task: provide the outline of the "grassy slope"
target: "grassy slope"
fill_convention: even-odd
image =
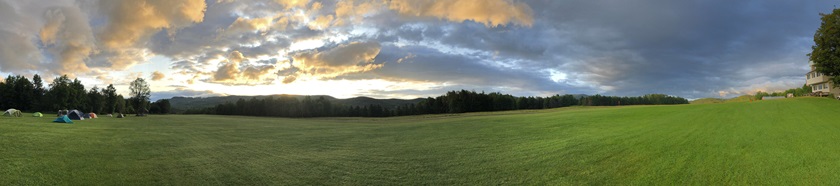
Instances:
[[[690,102],[692,104],[703,104],[718,103],[722,103],[743,102],[747,102],[752,101],[752,100],[754,96],[750,95],[743,95],[741,96],[740,96],[728,99],[714,98],[703,98],[695,100]]]
[[[714,98],[700,98],[702,99],[693,100],[695,101],[690,101],[690,104],[702,104],[719,103],[723,103],[728,99]]]
[[[170,184],[193,185],[221,184],[252,185],[256,183],[298,185],[309,184],[420,184],[429,185],[452,184],[646,184],[655,183],[671,185],[682,184],[826,184],[840,182],[840,154],[836,153],[840,146],[839,102],[821,98],[798,98],[770,101],[670,106],[584,107],[547,110],[402,117],[377,119],[365,118],[286,119],[274,118],[204,116],[157,116],[121,119],[109,118],[81,121],[73,125],[48,123],[53,118],[0,118],[0,185],[97,183],[109,185],[138,184]]]

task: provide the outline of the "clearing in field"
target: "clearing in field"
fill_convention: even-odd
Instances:
[[[388,118],[333,118],[299,119],[189,115],[155,115],[142,118],[132,117],[120,119],[104,117],[67,124],[52,123],[53,117],[0,117],[0,185],[102,184],[113,185],[129,183],[195,185],[220,184],[233,185],[278,184],[283,185],[340,184],[373,185],[414,184],[420,185],[553,184],[779,184],[827,184],[840,182],[840,154],[836,153],[840,146],[839,101],[819,98],[798,98],[770,101],[670,106],[582,107],[556,109],[446,115],[430,115]]]

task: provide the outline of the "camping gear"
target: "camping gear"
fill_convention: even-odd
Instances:
[[[68,114],[69,111],[67,110],[58,110],[57,115],[59,117],[63,116]]]
[[[73,120],[84,120],[84,114],[81,112],[77,110],[70,110],[67,114],[66,116],[70,119]]]
[[[111,114],[106,115],[109,117],[113,117],[113,115]]]
[[[118,114],[116,118],[124,118],[125,117],[124,114]]]
[[[90,115],[86,113],[85,115],[84,113],[82,117],[85,119],[91,119],[91,116]]]
[[[90,117],[91,118],[97,118],[97,115],[96,114],[91,112],[92,113],[88,113],[88,114]]]
[[[65,115],[60,117],[59,117],[52,122],[61,123],[66,123],[70,124],[74,123],[68,118],[69,117]]]
[[[5,116],[18,117],[22,117],[22,113],[19,110],[15,109],[11,108],[13,109],[9,109],[7,110],[2,114]]]
[[[43,117],[43,114],[39,112],[35,112],[34,114],[33,112],[33,117]]]

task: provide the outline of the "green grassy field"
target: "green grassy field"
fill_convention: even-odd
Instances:
[[[53,117],[0,118],[0,185],[87,185],[91,184],[116,185],[222,185],[383,185],[406,184],[419,185],[486,184],[651,184],[672,185],[743,184],[806,185],[840,183],[840,101],[818,98],[797,98],[769,101],[669,106],[580,107],[560,109],[383,118],[334,118],[298,119],[219,116],[193,116],[175,115],[85,120],[70,124],[51,123]]]
[[[749,95],[743,95],[741,96],[740,96],[728,99],[716,98],[703,98],[695,100],[690,102],[692,104],[701,104],[722,103],[743,102],[748,102],[753,100],[755,96]]]

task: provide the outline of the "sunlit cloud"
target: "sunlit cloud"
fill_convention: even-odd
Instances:
[[[105,47],[118,49],[128,47],[133,47],[162,29],[171,29],[167,32],[174,32],[181,28],[203,21],[206,5],[203,0],[118,0],[114,1],[103,1],[100,5],[104,11],[108,14],[108,22],[103,31],[100,37]]]
[[[300,69],[293,73],[285,75],[294,77],[289,79],[284,79],[284,83],[289,83],[295,79],[294,76],[308,75],[309,76],[324,78],[330,78],[345,74],[369,71],[378,68],[382,67],[383,64],[377,64],[373,63],[375,57],[379,54],[381,47],[378,42],[352,42],[352,43],[341,45],[331,49],[323,51],[308,51],[299,53],[293,56],[292,68]]]
[[[434,17],[457,22],[469,20],[485,24],[487,26],[491,27],[499,25],[505,25],[511,23],[526,26],[532,26],[534,22],[533,17],[533,10],[525,3],[508,0],[390,0],[389,8],[395,10],[401,14],[411,16],[423,16]]]
[[[153,88],[169,95],[301,94],[370,95],[384,97],[404,97],[434,95],[458,88],[509,92],[522,95],[546,95],[560,93],[627,95],[659,93],[689,97],[727,97],[759,91],[771,91],[801,86],[814,30],[819,23],[818,13],[831,10],[830,4],[809,1],[763,2],[757,7],[745,2],[655,2],[504,0],[351,0],[333,1],[311,0],[52,0],[0,1],[0,74],[42,75],[48,80],[64,74],[90,81],[88,87],[114,84],[123,87],[134,78],[143,77],[153,81]],[[784,18],[760,19],[779,15],[767,12],[785,12]],[[341,87],[347,89],[337,93],[324,87]]]
[[[165,78],[165,74],[162,74],[164,73],[158,71],[154,71],[151,75],[151,80],[156,81],[157,81],[161,80]]]
[[[234,51],[229,54],[226,60],[220,63],[220,65],[213,74],[209,81],[215,83],[235,85],[246,85],[265,84],[273,82],[275,79],[273,71],[277,68],[273,64],[267,65],[254,65],[250,64],[248,58],[238,51]]]

